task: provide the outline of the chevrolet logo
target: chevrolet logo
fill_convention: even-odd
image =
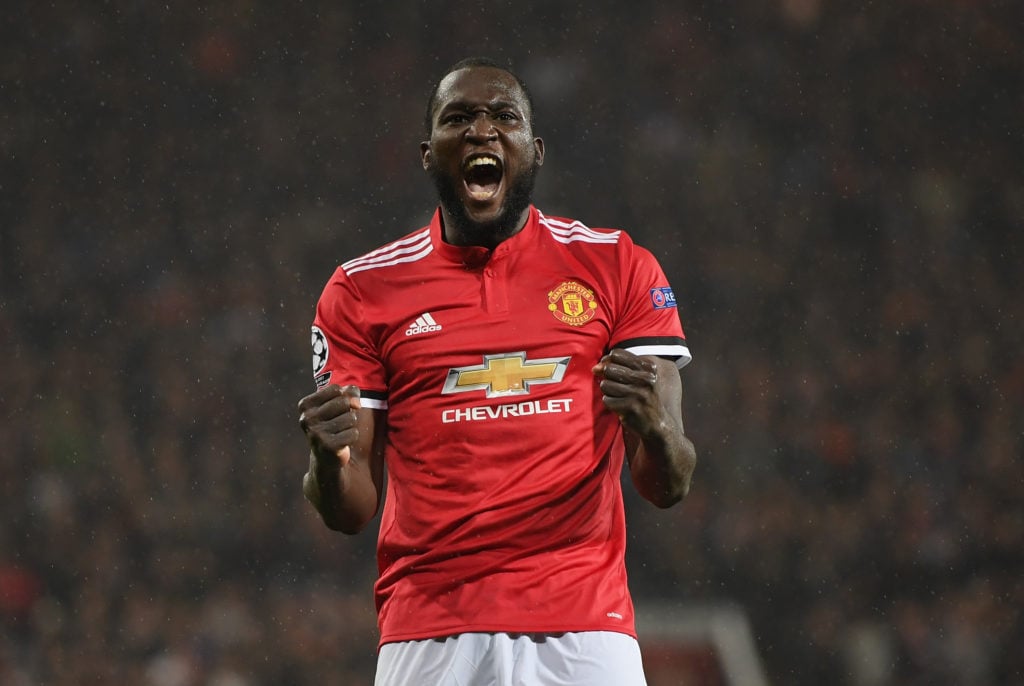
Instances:
[[[480,390],[485,390],[487,398],[529,394],[531,385],[561,382],[571,357],[547,358],[535,360],[527,360],[525,351],[501,354],[485,355],[483,364],[449,369],[442,392],[448,394]]]

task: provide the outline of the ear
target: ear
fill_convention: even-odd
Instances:
[[[421,160],[424,171],[428,169],[431,163],[432,155],[429,141],[424,141],[420,143],[421,155]]]
[[[543,140],[539,137],[534,139],[534,145],[536,153],[536,162],[538,166],[542,166],[544,157],[544,153],[545,149]]]

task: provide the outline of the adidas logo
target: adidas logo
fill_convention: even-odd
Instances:
[[[427,312],[417,318],[405,332],[406,337],[418,334],[427,333],[441,330],[442,326],[435,321],[429,312]]]

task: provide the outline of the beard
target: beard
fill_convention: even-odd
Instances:
[[[536,177],[540,167],[535,158],[533,164],[517,178],[510,180],[510,184],[497,216],[492,220],[484,222],[475,221],[469,216],[456,188],[461,179],[452,177],[433,165],[427,169],[435,188],[440,202],[454,226],[450,227],[456,234],[466,237],[470,244],[491,247],[515,234],[519,228],[518,224],[523,213],[531,204]]]

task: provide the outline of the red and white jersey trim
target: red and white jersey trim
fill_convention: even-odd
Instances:
[[[634,354],[640,356],[644,355],[673,358],[677,367],[680,369],[688,364],[692,358],[687,346],[681,345],[669,345],[646,345],[626,346],[625,349]]]
[[[553,239],[566,245],[577,240],[589,243],[616,244],[619,240],[620,230],[598,230],[592,229],[578,221],[567,222],[549,217],[538,211],[539,223],[549,230]]]
[[[387,400],[362,396],[360,399],[360,407],[365,408],[383,410],[387,410],[389,407]]]
[[[403,263],[413,262],[423,258],[433,250],[429,227],[406,238],[396,241],[371,252],[342,264],[342,268],[346,274],[350,275],[358,272]]]

